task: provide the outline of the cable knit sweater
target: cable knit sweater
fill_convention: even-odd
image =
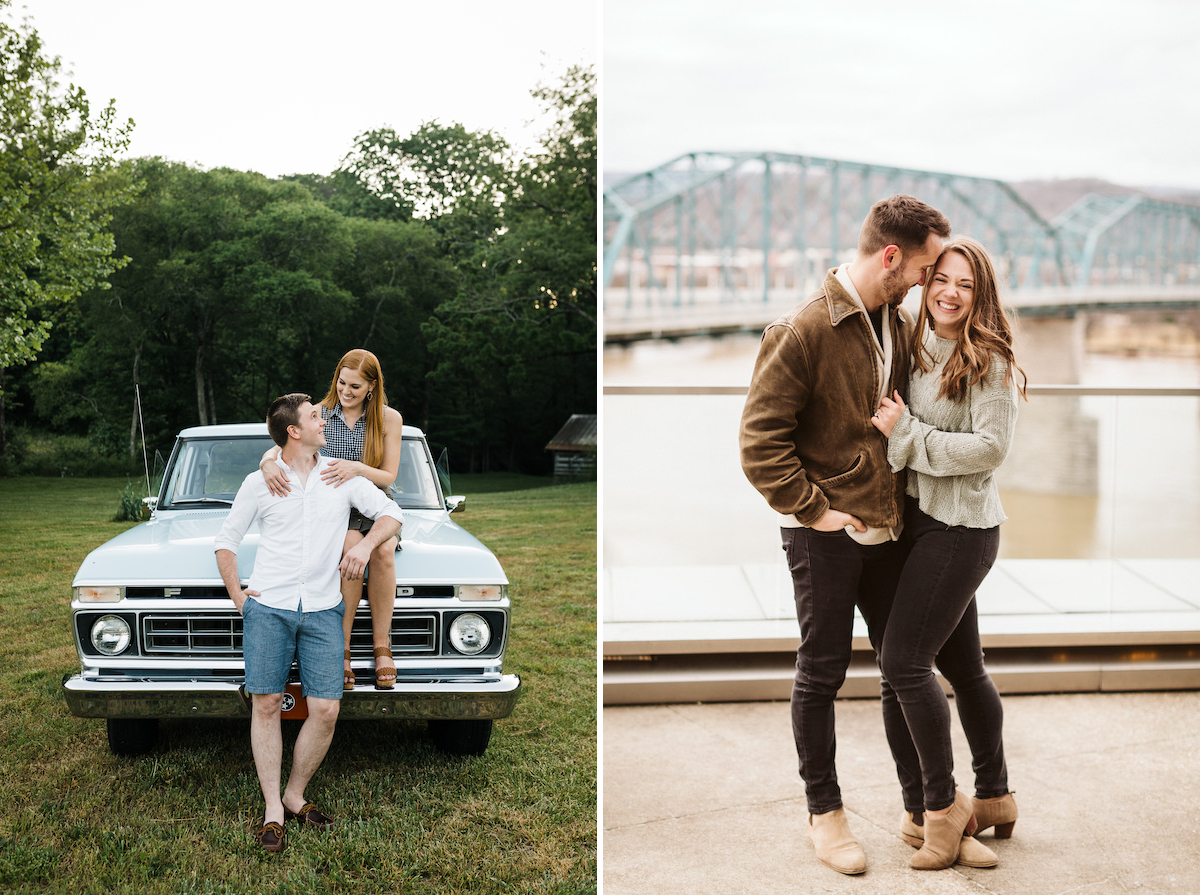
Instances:
[[[1015,427],[1017,411],[1017,391],[1015,381],[1005,384],[1006,360],[994,357],[987,375],[960,401],[938,397],[944,366],[955,344],[928,331],[924,338],[925,349],[933,356],[934,368],[926,374],[914,366],[909,383],[907,407],[893,429],[888,444],[888,462],[895,471],[908,467],[907,493],[926,514],[946,524],[989,529],[1005,521],[993,473],[1008,453]]]

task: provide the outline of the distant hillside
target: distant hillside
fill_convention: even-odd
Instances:
[[[1020,181],[1011,183],[1012,188],[1041,215],[1049,221],[1088,193],[1104,195],[1142,195],[1162,201],[1194,205],[1200,205],[1200,190],[1130,187],[1092,178]]]

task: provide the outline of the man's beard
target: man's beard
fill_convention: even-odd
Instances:
[[[883,285],[885,300],[889,307],[895,308],[901,305],[911,288],[907,283],[904,270],[889,269],[885,274]]]

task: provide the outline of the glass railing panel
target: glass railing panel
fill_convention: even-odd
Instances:
[[[1021,404],[1015,443],[998,477],[1008,521],[1002,526],[1000,575],[993,575],[992,588],[1009,587],[1016,598],[1030,592],[1029,602],[1013,602],[1011,610],[1062,612],[1164,611],[1200,607],[1200,584],[1187,585],[1200,559],[1200,389],[1140,389],[1045,387],[1030,389],[1030,400]],[[605,389],[603,479],[604,518],[603,549],[608,587],[636,569],[652,569],[666,583],[647,599],[684,600],[689,586],[708,590],[732,568],[744,576],[775,576],[783,567],[776,516],[744,478],[739,463],[737,434],[746,389],[738,387],[609,387]],[[755,589],[767,614],[789,615],[785,578]]]

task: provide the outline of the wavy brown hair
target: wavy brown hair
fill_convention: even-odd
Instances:
[[[1005,384],[1014,382],[1014,371],[1020,373],[1022,381],[1018,388],[1021,395],[1026,399],[1027,376],[1016,363],[1012,347],[1013,338],[1011,325],[999,297],[997,278],[989,255],[980,243],[968,237],[959,236],[947,241],[938,259],[938,263],[950,252],[956,252],[967,261],[973,276],[973,301],[955,347],[943,370],[939,396],[959,401],[964,400],[969,388],[979,383],[987,374],[993,360],[997,356],[1006,361]],[[935,325],[928,311],[927,298],[937,270],[936,263],[922,289],[921,305],[913,335],[912,352],[915,366],[923,372],[929,372],[933,367],[933,358],[923,347],[923,333]]]
[[[373,384],[371,399],[365,402],[363,413],[366,418],[362,462],[377,469],[383,461],[384,445],[383,407],[387,405],[383,376],[379,361],[373,353],[364,349],[355,349],[346,353],[336,365],[328,393],[319,404],[330,410],[338,405],[337,381],[342,368],[358,372],[365,379]]]

